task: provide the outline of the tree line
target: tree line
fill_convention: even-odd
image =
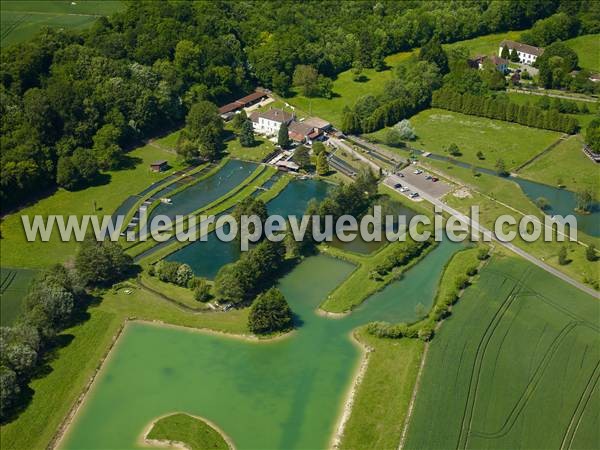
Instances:
[[[545,110],[539,107],[526,104],[521,105],[508,101],[500,101],[496,98],[457,92],[447,87],[433,93],[432,100],[432,106],[438,108],[445,109],[466,114],[517,123],[522,125],[573,134],[578,130],[578,123],[576,119],[568,115],[559,113],[556,109]]]
[[[26,404],[29,394],[27,384],[36,374],[41,373],[50,360],[52,351],[61,345],[60,332],[84,319],[86,307],[93,298],[93,289],[106,287],[126,276],[132,270],[132,259],[124,253],[119,244],[110,241],[100,242],[88,237],[82,244],[76,256],[73,270],[60,265],[56,265],[42,272],[34,279],[24,300],[23,306],[24,310],[14,326],[0,328],[0,420],[4,421],[10,418],[19,406]]]
[[[327,1],[238,2],[140,1],[128,3],[126,9],[109,17],[101,17],[87,30],[44,29],[29,41],[4,48],[0,57],[1,168],[0,201],[4,210],[20,205],[55,187],[78,189],[98,181],[100,172],[126,167],[134,163],[127,155],[127,149],[163,129],[179,125],[196,102],[207,101],[217,104],[228,101],[260,84],[286,96],[294,81],[306,94],[330,96],[330,79],[352,67],[385,69],[384,56],[426,44],[434,35],[442,42],[450,42],[498,31],[528,27],[538,19],[554,14],[562,4],[557,0],[545,0],[493,2],[486,0],[461,3],[428,2],[354,1],[331,0]],[[217,144],[217,124],[208,135],[195,134],[192,126],[182,145],[184,155],[212,155]],[[401,118],[403,109],[419,107],[421,99],[417,99],[383,108],[367,123],[365,129],[371,129],[392,113]]]

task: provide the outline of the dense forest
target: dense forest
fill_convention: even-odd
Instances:
[[[30,41],[3,49],[0,70],[2,168],[0,194],[3,211],[13,208],[58,186],[73,190],[93,182],[99,171],[119,168],[129,163],[123,150],[147,137],[180,124],[192,105],[204,100],[219,104],[259,84],[285,95],[291,87],[297,66],[309,66],[316,71],[320,85],[328,86],[328,79],[353,66],[382,68],[384,56],[431,42],[452,42],[493,32],[530,27],[537,20],[561,12],[593,17],[582,22],[588,30],[596,25],[592,1],[563,2],[556,0],[484,0],[432,2],[433,1],[386,1],[201,1],[132,1],[124,11],[107,18],[100,18],[89,30],[75,31],[45,29]],[[432,83],[438,78],[431,73]]]

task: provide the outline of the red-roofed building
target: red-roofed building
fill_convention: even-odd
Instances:
[[[228,120],[232,117],[234,113],[244,108],[246,108],[261,101],[266,98],[269,97],[270,91],[261,88],[257,88],[256,91],[239,99],[235,101],[222,106],[218,109],[218,113],[224,120]]]

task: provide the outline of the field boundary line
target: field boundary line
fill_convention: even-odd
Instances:
[[[411,421],[413,412],[421,382],[424,369],[429,351],[430,343],[426,341],[419,369],[409,405],[406,415],[400,441],[399,443],[398,450],[403,450],[405,444],[409,426]]]
[[[4,11],[19,14],[33,15],[52,16],[60,17],[61,16],[69,16],[90,17],[106,17],[106,15],[100,14],[89,14],[81,13],[53,12],[31,11],[14,10]]]

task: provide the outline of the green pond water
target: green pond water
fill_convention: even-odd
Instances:
[[[238,259],[241,254],[238,241],[226,242],[219,241],[214,232],[208,235],[206,241],[199,241],[191,244],[169,255],[165,259],[169,261],[175,261],[188,264],[197,276],[213,279],[221,267]],[[294,180],[288,184],[280,194],[268,203],[268,212],[272,215],[281,215],[285,217],[292,215],[301,216],[305,211],[310,199],[323,200],[333,185],[325,182],[316,180]],[[386,242],[366,242],[359,237],[351,242],[341,242],[334,236],[333,241],[327,245],[349,251],[364,254],[368,254],[382,247]],[[405,215],[408,223],[413,216],[415,212],[397,203],[392,211],[396,215]]]
[[[392,286],[396,286],[391,296],[384,291],[368,300],[344,319],[329,319],[316,314],[315,310],[331,291],[351,273],[353,266],[348,263],[322,255],[307,258],[280,281],[279,285],[297,316],[298,328],[292,335],[278,341],[255,343],[227,337],[137,323],[128,326],[65,437],[63,447],[70,449],[120,449],[135,448],[138,437],[154,418],[176,410],[204,417],[214,422],[231,438],[238,449],[316,449],[327,448],[341,411],[344,398],[359,360],[359,350],[350,338],[351,329],[373,320],[406,321],[415,320],[415,306],[419,303],[430,305],[445,264],[460,246],[444,241]]]

